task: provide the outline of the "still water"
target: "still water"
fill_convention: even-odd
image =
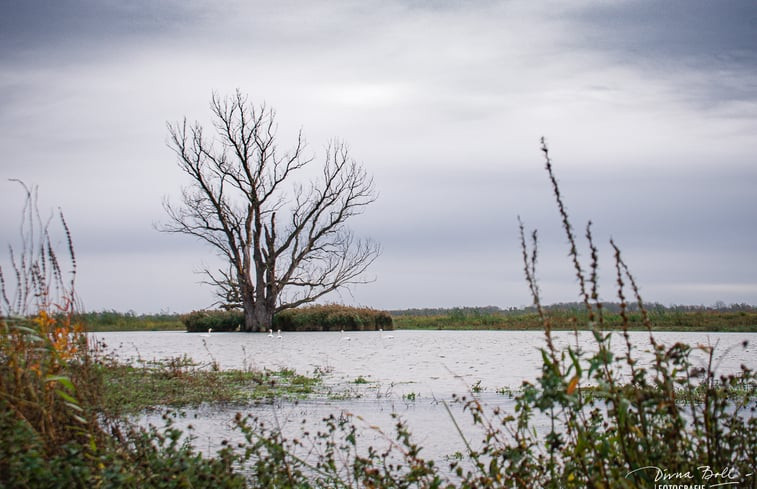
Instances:
[[[214,451],[222,439],[240,440],[240,435],[231,428],[235,412],[257,416],[295,437],[304,418],[312,424],[329,415],[360,415],[368,424],[378,426],[391,435],[394,422],[390,414],[397,413],[406,421],[429,457],[441,459],[465,448],[447,408],[469,440],[481,439],[461,405],[450,402],[454,394],[469,396],[473,387],[484,404],[512,411],[513,403],[511,397],[497,393],[505,388],[517,389],[523,381],[537,379],[541,365],[540,348],[544,347],[544,334],[536,331],[422,331],[400,330],[388,332],[283,332],[280,339],[277,334],[217,333],[206,335],[178,332],[123,332],[99,333],[92,335],[106,345],[105,350],[123,361],[151,361],[186,356],[203,365],[217,364],[222,369],[270,369],[289,368],[303,374],[322,373],[328,389],[335,393],[348,393],[349,400],[329,398],[291,403],[283,402],[258,406],[203,406],[190,410],[179,426],[193,425],[196,429],[196,446],[202,451]],[[666,333],[655,334],[656,341],[669,346],[677,342],[715,347],[714,364],[719,374],[737,373],[743,365],[757,370],[757,333]],[[558,348],[577,344],[586,351],[592,351],[594,342],[591,333],[556,332],[553,339]],[[634,348],[642,360],[651,361],[649,335],[643,332],[630,332]],[[613,335],[611,348],[620,354],[626,351],[623,336]],[[364,435],[372,443],[381,443],[382,436],[369,428]],[[707,358],[703,351],[696,351],[694,362],[706,367]],[[142,421],[160,425],[158,414],[146,414]],[[361,376],[368,384],[354,382]]]

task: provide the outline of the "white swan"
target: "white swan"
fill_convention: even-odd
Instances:
[[[278,339],[282,339],[281,331],[279,328],[277,336]]]
[[[341,333],[341,340],[349,341],[352,339],[349,336],[345,336],[344,334],[344,330],[342,328]]]
[[[204,333],[200,335],[203,337],[210,337],[212,332],[212,328],[209,328],[207,333]]]
[[[383,329],[381,328],[380,327],[379,331],[381,335],[382,339],[394,339],[394,335],[384,335],[383,333]]]
[[[272,329],[269,329],[269,334],[267,336],[271,338],[273,337],[273,333]]]

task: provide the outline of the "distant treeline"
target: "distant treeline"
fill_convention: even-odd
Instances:
[[[87,330],[91,332],[110,331],[146,331],[169,330],[183,330],[184,326],[181,321],[179,314],[166,313],[154,314],[137,314],[132,311],[124,313],[111,310],[105,311],[80,313],[75,315],[76,320],[81,322],[86,325]]]
[[[477,307],[425,308],[413,308],[387,311],[394,317],[409,316],[434,316],[443,315],[469,317],[474,317],[484,315],[513,315],[533,313],[538,312],[535,306],[501,308],[497,306],[491,306]],[[658,303],[644,303],[644,308],[649,312],[685,312],[708,311],[731,312],[757,312],[757,306],[744,303],[729,305],[719,302],[712,306],[698,305],[675,305],[668,306]],[[585,307],[582,302],[565,302],[541,306],[548,311],[557,311],[570,312],[583,311]],[[605,311],[619,313],[621,309],[620,303],[612,302],[603,302],[602,306]],[[627,304],[627,310],[633,312],[640,311],[637,303]]]
[[[468,307],[460,307],[448,309],[413,309],[391,312],[397,329],[500,329],[523,330],[543,328],[543,322],[534,307],[503,309],[492,306],[482,308]],[[649,321],[653,329],[659,331],[750,331],[757,332],[757,307],[743,304],[722,307],[690,306],[664,306],[660,304],[644,305]],[[563,303],[544,306],[552,326],[557,329],[572,329],[577,326],[585,328],[588,323],[588,315],[582,303]],[[603,303],[602,327],[609,329],[620,328],[623,324],[620,303]],[[629,328],[638,330],[646,328],[643,315],[636,304],[627,307],[626,321]]]

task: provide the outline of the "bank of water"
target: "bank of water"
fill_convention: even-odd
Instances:
[[[463,437],[474,444],[482,438],[480,427],[474,426],[470,415],[453,399],[455,395],[469,397],[474,394],[486,405],[512,412],[514,403],[508,392],[517,389],[523,381],[532,381],[538,376],[542,362],[539,350],[544,344],[544,333],[529,331],[400,331],[325,333],[319,332],[283,333],[281,338],[265,334],[223,333],[206,336],[181,332],[127,332],[99,333],[93,336],[107,345],[103,348],[124,362],[157,361],[186,356],[203,365],[216,365],[223,369],[272,369],[289,368],[303,374],[323,376],[325,392],[319,399],[248,406],[206,405],[186,410],[186,416],[175,422],[181,427],[193,426],[196,447],[204,451],[215,451],[222,440],[241,441],[242,435],[233,429],[233,419],[237,412],[258,418],[270,426],[280,427],[288,437],[299,437],[302,430],[316,432],[323,418],[330,416],[347,417],[362,429],[362,444],[378,446],[394,438],[395,413],[407,423],[426,456],[440,461],[466,449]],[[715,347],[715,366],[720,374],[736,373],[744,366],[757,369],[757,333],[659,333],[654,336],[660,344],[671,345],[677,342]],[[594,349],[593,336],[586,331],[576,336],[568,332],[557,332],[554,336],[558,349],[570,345],[589,351]],[[652,361],[648,333],[632,332],[631,337],[636,353],[647,362]],[[613,335],[612,347],[619,355],[625,352],[625,343],[620,335]],[[142,422],[161,425],[159,413],[148,413],[142,417]],[[707,353],[702,349],[694,352],[694,362],[706,367]]]

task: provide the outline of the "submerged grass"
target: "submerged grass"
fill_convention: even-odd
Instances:
[[[196,406],[203,403],[220,403],[237,404],[267,402],[276,399],[300,399],[314,393],[320,382],[319,378],[302,375],[288,369],[255,371],[247,370],[212,370],[202,369],[183,359],[176,359],[147,366],[136,366],[111,363],[101,368],[104,382],[102,406],[104,411],[113,415],[129,414],[153,408]]]

